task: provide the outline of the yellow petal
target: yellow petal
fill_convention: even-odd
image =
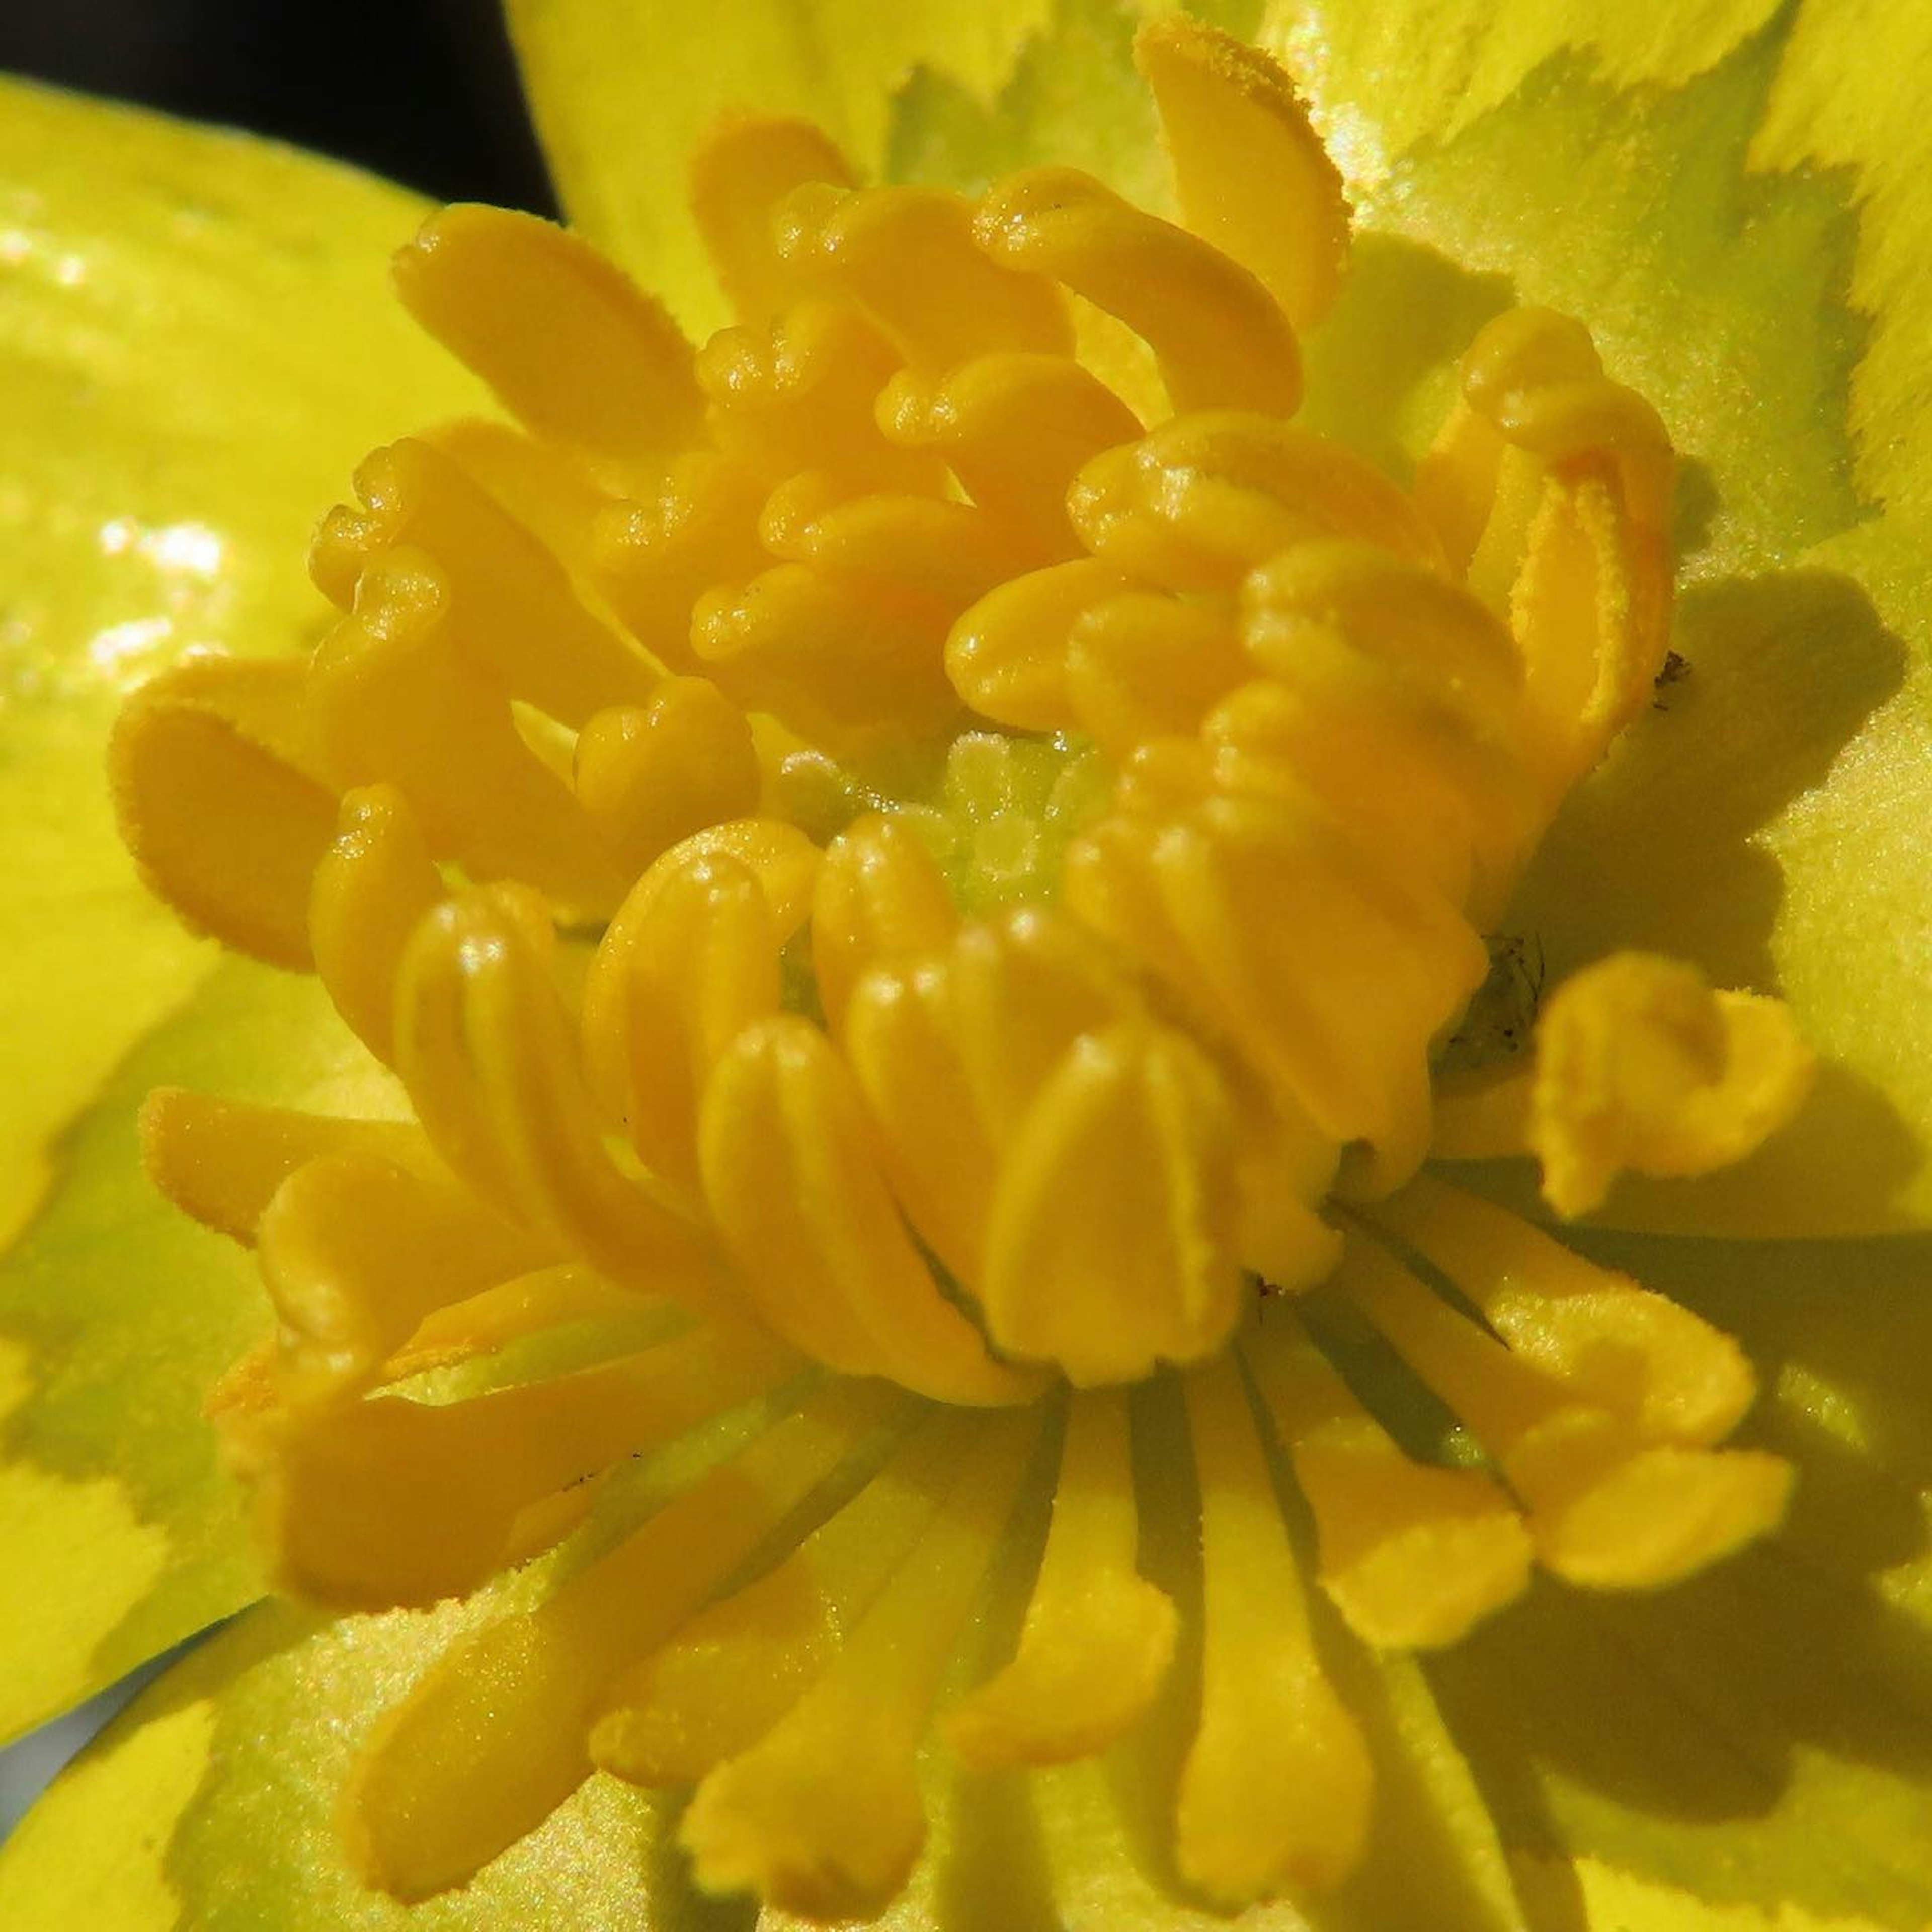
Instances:
[[[247,1255],[182,1217],[142,1173],[136,1119],[143,1094],[165,1076],[282,1102],[366,1114],[384,1109],[381,1076],[335,1027],[314,984],[231,961],[124,1064],[62,1144],[63,1178],[46,1207],[0,1266],[0,1357],[9,1370],[8,1463],[0,1475],[0,1628],[8,1634],[8,1662],[0,1696],[0,1735],[27,1729],[259,1593],[259,1569],[202,1407],[209,1386],[266,1327],[259,1280]]]
[[[0,1238],[14,1229],[49,1177],[38,1150],[127,1050],[212,964],[142,893],[113,830],[101,766],[106,728],[126,690],[190,646],[218,644],[248,654],[290,648],[314,630],[320,606],[289,565],[361,452],[398,424],[471,406],[476,389],[412,330],[387,293],[381,257],[421,215],[416,198],[366,176],[277,147],[0,80],[0,382],[10,400],[0,428],[0,579],[7,584],[7,760],[0,778],[0,945],[8,962],[0,1010],[8,1108],[0,1129]]]

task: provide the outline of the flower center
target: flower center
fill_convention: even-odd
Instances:
[[[244,950],[316,973],[346,1022],[406,1090],[413,1124],[329,1122],[164,1094],[147,1121],[156,1174],[193,1212],[256,1241],[282,1333],[220,1397],[291,1586],[352,1606],[433,1601],[558,1538],[626,1458],[757,1410],[766,1425],[642,1528],[431,1677],[374,1754],[351,1807],[368,1870],[405,1897],[459,1882],[566,1796],[588,1760],[644,1784],[700,1783],[683,1833],[704,1882],[833,1916],[880,1908],[905,1878],[920,1837],[910,1764],[989,1554],[1035,1498],[1043,1540],[1012,1661],[953,1705],[947,1735],[974,1766],[1057,1762],[1109,1746],[1158,1694],[1176,1643],[1175,1603],[1138,1570],[1137,1449],[1160,1402],[1192,1466],[1200,1528],[1201,1709],[1176,1812],[1181,1876],[1220,1904],[1343,1878],[1361,1852],[1374,1774],[1360,1730],[1328,1681],[1277,1481],[1308,1503],[1318,1582],[1348,1628],[1382,1648],[1448,1642],[1522,1588],[1532,1560],[1584,1587],[1640,1588],[1681,1577],[1776,1522],[1783,1466],[1719,1445],[1750,1400],[1751,1376],[1726,1337],[1420,1168],[1426,1157],[1537,1152],[1560,1211],[1594,1206],[1621,1171],[1690,1174],[1748,1154],[1798,1104],[1808,1064],[1782,1009],[1631,956],[1581,974],[1550,1000],[1534,1057],[1471,1049],[1508,950],[1489,936],[1562,799],[1647,704],[1669,634],[1671,450],[1654,411],[1607,376],[1580,326],[1538,310],[1504,314],[1469,349],[1455,411],[1409,484],[1300,425],[1298,340],[1334,298],[1348,242],[1341,184],[1278,71],[1206,28],[1168,21],[1141,38],[1188,226],[1156,218],[1066,169],[1016,176],[981,196],[858,184],[822,136],[795,122],[730,123],[694,164],[697,215],[741,321],[694,352],[657,308],[567,232],[488,208],[447,210],[398,259],[402,298],[520,422],[433,430],[375,453],[316,534],[310,568],[339,620],[307,664],[190,664],[137,698],[116,741],[122,815],[136,855],[182,910]],[[1364,1352],[1392,1352],[1483,1467],[1414,1459],[1358,1393]],[[602,1336],[590,1364],[513,1370],[533,1336]],[[411,1382],[454,1361],[494,1385]]]

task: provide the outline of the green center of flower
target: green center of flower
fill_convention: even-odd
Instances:
[[[1142,1463],[1180,1444],[1198,1514],[1201,1696],[1174,1816],[1180,1878],[1222,1906],[1346,1880],[1366,1842],[1376,1775],[1361,1728],[1329,1678],[1309,1573],[1356,1640],[1392,1650],[1452,1642],[1546,1569],[1587,1588],[1670,1582],[1775,1524],[1788,1478],[1773,1458],[1719,1447],[1751,1399],[1750,1371],[1725,1336],[1421,1168],[1426,1157],[1537,1153],[1560,1211],[1594,1205],[1622,1170],[1690,1174],[1749,1153],[1798,1103],[1808,1064],[1782,1010],[1630,956],[1581,974],[1547,1002],[1536,1053],[1452,1076],[1511,891],[1562,798],[1647,704],[1669,633],[1671,450],[1653,411],[1606,376],[1581,327],[1540,310],[1504,314],[1468,350],[1460,400],[1409,489],[1298,424],[1300,332],[1319,322],[1346,265],[1341,184],[1279,71],[1208,29],[1170,20],[1141,38],[1188,226],[1158,220],[1071,170],[1035,170],[982,196],[860,185],[820,135],[795,122],[733,122],[697,158],[694,206],[740,322],[694,351],[656,307],[568,233],[488,208],[448,210],[398,260],[403,298],[520,422],[438,430],[376,452],[317,533],[310,567],[339,619],[305,664],[191,664],[137,698],[116,742],[124,824],[160,890],[232,944],[319,976],[345,1020],[406,1093],[410,1122],[326,1121],[164,1094],[147,1117],[151,1164],[190,1211],[256,1243],[281,1332],[218,1397],[290,1588],[359,1608],[435,1601],[561,1538],[630,1458],[722,1430],[719,1460],[628,1536],[594,1523],[541,1604],[484,1628],[400,1706],[351,1796],[351,1837],[373,1881],[413,1898],[461,1882],[599,1767],[643,1784],[697,1786],[682,1830],[701,1882],[824,1917],[883,1910],[912,1869],[923,1831],[914,1762],[994,1556],[1019,1542],[1031,1583],[1003,1668],[949,1698],[945,1736],[976,1767],[1046,1765],[1108,1749],[1163,1692],[1182,1613],[1141,1570]],[[1412,1456],[1361,1368],[1381,1350],[1463,1438],[1455,1466]],[[1280,1484],[1307,1504],[1312,1552],[1280,1507]]]

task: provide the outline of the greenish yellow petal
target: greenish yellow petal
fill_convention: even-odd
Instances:
[[[1010,73],[1016,51],[1050,16],[1052,0],[994,0],[964,8],[946,0],[913,0],[886,8],[869,0],[833,0],[810,8],[670,0],[650,6],[612,6],[598,0],[508,0],[511,28],[546,152],[571,219],[668,301],[690,326],[714,327],[723,317],[682,200],[686,164],[696,139],[724,111],[808,116],[824,127],[863,170],[877,173],[885,158],[896,92],[916,68],[934,62],[983,100],[996,92]]]
[[[112,828],[103,768],[106,729],[124,691],[186,648],[214,645],[249,653],[291,648],[315,630],[323,610],[302,572],[308,530],[364,448],[406,424],[465,406],[474,392],[394,311],[383,264],[420,217],[415,198],[367,177],[271,146],[8,82],[0,88],[0,695],[7,750],[0,764],[0,950],[8,962],[0,1001],[0,1360],[9,1466],[0,1482],[1,1626],[12,1640],[0,1731],[25,1725],[93,1689],[252,1593],[254,1581],[198,1412],[206,1386],[259,1318],[246,1269],[177,1222],[149,1192],[135,1162],[131,1111],[152,1080],[188,1078],[182,1052],[217,1078],[260,1085],[243,1040],[293,1056],[273,1078],[291,1096],[334,1068],[308,1045],[321,1010],[310,992],[219,965],[214,949],[187,938],[141,890]]]
[[[234,1486],[224,1472],[202,1403],[217,1377],[263,1334],[268,1317],[251,1258],[187,1220],[152,1188],[141,1168],[134,1117],[150,1088],[175,1081],[274,1103],[364,1114],[392,1110],[380,1072],[341,1031],[314,982],[229,960],[141,1041],[59,1142],[60,1178],[46,1204],[0,1264],[0,1364],[4,1366],[6,1461],[0,1473],[0,1622],[7,1635],[7,1670],[0,1679],[0,1736],[27,1729],[259,1594],[259,1573]]]
[[[0,1920],[19,1932],[67,1932],[80,1924],[154,1932],[178,1925],[293,1932],[511,1932],[548,1924],[612,1932],[718,1932],[747,1924],[748,1912],[708,1907],[669,1874],[652,1802],[611,1779],[598,1778],[464,1890],[411,1909],[358,1886],[347,1870],[335,1824],[340,1784],[376,1717],[476,1614],[473,1605],[318,1626],[280,1606],[258,1608],[162,1676],[54,1786],[0,1853]]]
[[[1925,1540],[1932,1481],[1932,1312],[1923,1292],[1932,1251],[1923,1239],[1852,1244],[1690,1242],[1624,1236],[1593,1238],[1592,1252],[1738,1332],[1760,1366],[1766,1391],[1741,1436],[1792,1457],[1800,1470],[1790,1520],[1781,1537],[1676,1590],[1651,1598],[1597,1599],[1543,1589],[1429,1669],[1511,1847],[1534,1858],[1578,1856],[1595,1864],[1577,1882],[1605,1899],[1656,1894],[1660,1926],[1701,1923],[1670,1896],[1682,1891],[1750,1928],[1842,1920],[1918,1932],[1932,1918],[1932,1568]]]

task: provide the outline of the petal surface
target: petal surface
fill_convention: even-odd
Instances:
[[[548,1923],[632,1932],[718,1932],[748,1926],[751,1912],[700,1902],[667,1866],[652,1799],[612,1778],[598,1777],[464,1890],[411,1907],[360,1887],[346,1870],[334,1823],[340,1782],[376,1716],[476,1616],[473,1606],[317,1625],[280,1605],[253,1610],[157,1682],[52,1789],[0,1854],[0,1915],[22,1932],[50,1932],[81,1924],[112,1925],[120,1932],[164,1932],[178,1925],[298,1932],[483,1932]]]
[[[242,1041],[290,1055],[277,1090],[290,1098],[340,1070],[310,1055],[322,1007],[304,988],[227,968],[147,898],[114,832],[103,767],[106,728],[125,690],[187,648],[214,645],[249,653],[292,648],[316,626],[321,608],[301,568],[308,526],[363,450],[404,422],[467,406],[472,392],[412,334],[387,296],[384,261],[420,215],[416,199],[369,178],[268,145],[0,80],[0,1365],[9,1467],[0,1487],[0,1536],[9,1554],[2,1624],[17,1646],[0,1705],[0,1730],[22,1727],[85,1694],[253,1593],[253,1579],[199,1414],[207,1384],[260,1319],[248,1270],[176,1223],[139,1174],[131,1115],[144,1088],[199,1058],[217,1084],[255,1082]],[[58,1555],[73,1594],[38,1603]],[[125,1058],[164,1022],[172,1044]]]

